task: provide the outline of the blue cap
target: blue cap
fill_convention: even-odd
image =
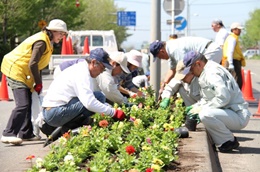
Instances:
[[[156,57],[158,54],[160,50],[164,45],[162,41],[159,41],[158,40],[154,41],[154,42],[150,44],[150,52],[152,53],[154,57],[153,61],[155,61]]]
[[[110,69],[114,68],[110,65],[108,58],[109,60],[109,56],[107,52],[102,48],[97,48],[90,51],[90,58],[93,59],[97,60],[99,62],[103,63],[103,64],[106,68]]]
[[[148,71],[144,74],[147,76],[150,76],[150,71]]]
[[[202,54],[198,52],[192,50],[192,51],[187,52],[184,57],[183,62],[183,63],[185,66],[184,70],[184,74],[187,74],[190,70],[191,65],[202,56]]]

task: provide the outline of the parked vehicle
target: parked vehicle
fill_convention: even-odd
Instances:
[[[109,53],[109,52],[118,51],[117,43],[116,40],[115,35],[113,30],[104,31],[100,30],[90,30],[74,31],[70,30],[68,34],[68,35],[72,40],[72,45],[74,50],[76,50],[76,53],[72,55],[67,55],[53,54],[51,57],[49,64],[49,69],[51,74],[52,74],[56,66],[57,66],[64,61],[71,60],[79,58],[84,58],[88,56],[85,54],[81,54],[83,53],[85,38],[88,37],[89,47],[90,51],[96,48],[102,48]]]
[[[68,37],[69,35],[72,39],[72,45],[77,47],[79,49],[77,54],[82,54],[83,51],[85,38],[88,37],[90,51],[93,49],[98,48],[102,48],[108,52],[115,51],[119,50],[118,49],[116,40],[115,35],[113,30],[106,31],[94,30],[85,30],[81,31],[69,31]]]
[[[249,59],[253,57],[253,56],[260,55],[260,50],[258,49],[249,49],[247,50],[243,53],[244,57],[245,57]]]

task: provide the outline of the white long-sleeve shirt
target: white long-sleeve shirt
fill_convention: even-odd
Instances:
[[[227,52],[227,60],[229,63],[229,67],[227,68],[234,69],[233,60],[233,56],[235,49],[236,43],[236,39],[234,37],[230,36],[227,40],[228,45]]]
[[[226,39],[229,34],[229,33],[226,29],[222,27],[217,33],[215,37],[215,41],[219,46],[223,46]]]
[[[78,97],[79,99],[87,110],[98,113],[103,113],[112,116],[114,115],[115,111],[114,109],[98,101],[95,97],[93,93],[94,88],[93,87],[93,79],[90,74],[89,68],[87,62],[83,62],[72,65],[71,67],[65,69],[51,84],[48,90],[46,95],[43,100],[42,107],[55,107],[64,105],[68,103],[73,97]]]
[[[113,102],[120,104],[124,103],[128,103],[127,97],[124,97],[120,92],[118,88],[119,85],[117,77],[113,77],[112,74],[112,70],[109,70],[107,69],[97,77],[94,85],[97,85],[94,87],[96,87],[95,89],[102,91],[105,95],[107,99]]]
[[[148,87],[150,85],[148,79],[149,78],[145,75],[139,75],[135,76],[132,80],[133,84],[138,87],[143,87],[141,86]]]

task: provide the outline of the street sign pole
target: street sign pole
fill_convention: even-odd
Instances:
[[[171,14],[172,21],[172,25],[171,34],[174,34],[174,27],[175,29],[174,25],[175,11],[175,2],[176,1],[172,0],[172,16]]]
[[[161,0],[152,0],[151,7],[151,42],[155,41],[156,40],[161,40],[161,24],[160,26],[161,20],[161,8],[160,3],[161,5]],[[157,57],[154,63],[153,60],[154,58],[152,54],[151,53],[150,58],[150,64],[151,80],[150,84],[155,91],[155,92],[156,101],[159,95],[159,93],[161,78],[160,79],[161,73],[161,60],[158,58]]]

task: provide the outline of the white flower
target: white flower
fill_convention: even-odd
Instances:
[[[76,164],[74,162],[74,158],[70,152],[67,153],[69,154],[65,156],[64,159],[65,164],[70,164],[71,165],[72,164]],[[72,162],[73,163],[71,163],[71,162]]]
[[[136,111],[138,110],[138,106],[134,105],[131,107],[131,110]]]
[[[44,161],[40,158],[37,158],[36,161],[36,167],[38,168],[42,168],[43,162]]]
[[[124,123],[123,122],[119,122],[118,127],[118,129],[122,129],[124,127]]]
[[[59,141],[60,144],[65,145],[67,143],[67,139],[64,137],[60,137],[58,141]]]

